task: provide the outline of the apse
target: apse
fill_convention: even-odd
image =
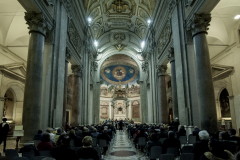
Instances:
[[[105,61],[101,67],[100,76],[101,83],[100,90],[100,121],[104,121],[108,119],[120,120],[121,119],[132,119],[136,122],[141,122],[140,111],[140,86],[138,83],[140,76],[139,68],[135,61],[130,58],[129,56],[121,54],[117,54],[110,57]]]

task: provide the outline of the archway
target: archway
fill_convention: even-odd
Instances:
[[[140,85],[137,83],[140,79],[140,73],[138,65],[132,58],[127,55],[123,54],[115,54],[106,59],[102,64],[100,70],[100,79],[101,83],[100,88],[100,121],[104,121],[107,119],[132,119],[136,122],[141,122],[140,113],[135,119],[132,114],[133,109],[132,102],[141,100],[140,97]],[[139,111],[140,111],[140,103],[138,101]]]

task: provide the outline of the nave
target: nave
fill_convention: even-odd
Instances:
[[[104,160],[144,160],[148,158],[144,156],[146,155],[138,149],[136,149],[133,142],[128,137],[127,131],[126,130],[122,132],[122,131],[117,130],[116,133],[115,137],[114,137],[110,146],[107,152],[106,156],[104,156]]]

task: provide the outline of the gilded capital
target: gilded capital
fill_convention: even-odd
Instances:
[[[29,12],[25,12],[25,20],[27,21],[26,25],[27,24],[29,25],[28,29],[30,29],[29,33],[34,32],[38,32],[44,35],[45,36],[46,36],[47,24],[44,16],[43,13]]]
[[[168,58],[170,62],[174,61],[175,60],[174,53],[174,48],[172,46],[168,51]]]
[[[206,33],[207,34],[208,27],[210,24],[211,18],[211,14],[195,14],[193,20],[192,20],[190,28],[192,32],[192,34],[193,38],[196,34],[202,33]]]
[[[157,65],[157,75],[160,76],[165,76],[167,68],[167,65]]]
[[[81,65],[72,65],[71,67],[73,74],[78,76],[81,77],[82,77],[82,72],[83,66]]]

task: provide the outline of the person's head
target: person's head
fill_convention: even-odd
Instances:
[[[58,128],[57,131],[58,134],[61,134],[62,133],[62,129],[60,128]]]
[[[90,136],[85,136],[82,141],[84,147],[85,146],[86,147],[87,146],[91,146],[92,144],[92,137]]]
[[[201,131],[198,133],[200,141],[201,140],[209,140],[209,134],[206,130],[202,130],[204,131]]]
[[[75,130],[71,129],[69,134],[74,135],[75,135]]]
[[[7,118],[3,118],[2,121],[5,122],[7,121]]]
[[[44,142],[50,142],[50,134],[46,133],[45,134],[44,133],[41,141]]]
[[[150,140],[153,141],[158,141],[158,138],[156,133],[152,133],[150,137]]]
[[[108,126],[104,126],[104,129],[108,129]]]
[[[44,132],[42,130],[38,130],[38,134],[42,134]]]
[[[236,130],[234,129],[230,129],[229,128],[228,133],[230,136],[235,136],[236,134]]]
[[[219,140],[229,140],[229,136],[230,137],[228,133],[223,131],[224,132],[219,132]]]
[[[94,127],[93,132],[97,132],[97,129],[95,128]]]
[[[84,128],[84,132],[89,132],[89,129],[85,127]]]
[[[66,136],[63,136],[62,141],[63,144],[65,145],[69,145],[71,140],[69,136],[68,135],[64,135]]]
[[[180,126],[180,130],[184,130],[185,129],[184,126]]]
[[[174,138],[174,132],[173,131],[169,131],[168,134],[169,139],[170,138]]]
[[[105,129],[104,128],[103,133],[107,133],[108,131],[109,130]]]
[[[52,129],[48,128],[46,130],[47,133],[52,133]]]
[[[221,144],[218,140],[212,139],[210,139],[208,143],[208,147],[211,152],[216,152],[214,153],[222,152],[225,150],[223,149]]]

